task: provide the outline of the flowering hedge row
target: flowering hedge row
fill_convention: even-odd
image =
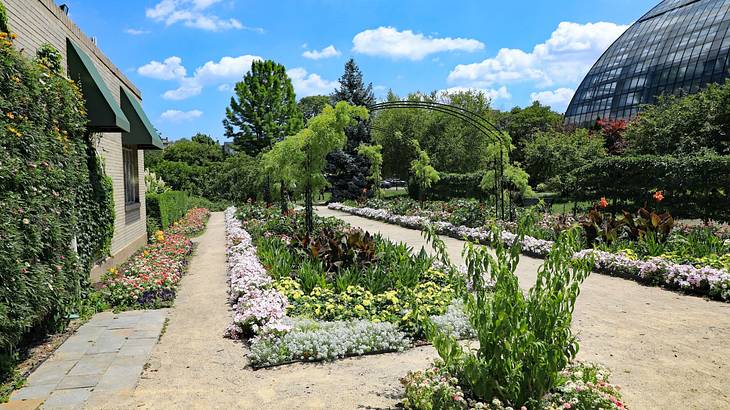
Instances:
[[[132,257],[129,261],[118,268],[112,268],[103,279],[102,292],[109,303],[118,307],[134,307],[157,308],[168,305],[174,300],[177,287],[187,268],[189,258],[193,250],[193,244],[187,235],[195,234],[203,230],[210,213],[208,209],[191,209],[184,218],[173,225],[167,232],[157,231],[154,236],[153,241]]]
[[[591,255],[595,258],[596,272],[636,280],[643,283],[662,286],[700,295],[705,295],[719,300],[730,301],[730,272],[709,267],[698,268],[691,265],[677,264],[662,258],[654,258],[644,261],[622,254],[617,254],[593,250],[585,250],[578,253],[576,257]],[[361,208],[350,207],[337,203],[331,203],[328,208],[413,229],[422,229],[429,225],[434,226],[439,233],[459,239],[467,238],[468,240],[489,245],[494,239],[490,230],[483,228],[471,228],[453,225],[447,222],[438,222],[432,223],[425,217],[395,215],[383,209]],[[543,257],[549,253],[553,245],[552,241],[541,240],[527,236],[522,241],[523,253],[533,256]],[[514,243],[517,235],[503,230],[499,238],[508,245]]]

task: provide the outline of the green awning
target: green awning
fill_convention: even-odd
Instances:
[[[67,38],[67,56],[69,76],[80,84],[89,121],[89,130],[97,132],[121,132],[130,130],[130,123],[115,100],[113,95],[106,85],[91,58],[74,42]]]
[[[121,107],[123,112],[130,121],[130,131],[122,133],[122,143],[128,145],[137,145],[139,149],[164,149],[163,143],[156,130],[144,112],[140,103],[133,94],[123,87],[121,87]]]

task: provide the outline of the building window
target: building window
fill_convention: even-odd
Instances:
[[[138,154],[136,147],[123,146],[123,150],[124,187],[125,189],[125,205],[138,204],[140,199],[139,188],[138,156]]]

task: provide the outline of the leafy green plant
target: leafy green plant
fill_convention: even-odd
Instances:
[[[77,85],[54,70],[59,52],[45,46],[35,62],[26,58],[12,46],[13,35],[3,34],[0,43],[0,162],[0,284],[0,375],[1,380],[9,372],[26,342],[65,327],[88,286],[89,272],[93,263],[108,253],[114,226],[113,193],[95,148],[97,140],[88,129],[83,97]],[[1,22],[0,32],[8,29]],[[75,242],[76,252],[71,246]]]
[[[325,270],[329,272],[337,272],[344,268],[353,267],[362,267],[375,262],[377,248],[374,238],[368,233],[358,230],[345,231],[329,229],[324,229],[316,236],[302,235],[295,239],[295,246],[306,253],[311,258],[321,261]]]
[[[296,265],[297,260],[295,256],[287,247],[283,242],[276,238],[261,238],[258,242],[257,254],[262,264],[274,279],[289,278]]]
[[[373,145],[361,144],[357,149],[357,153],[370,161],[370,174],[367,178],[373,183],[373,189],[376,197],[381,197],[381,190],[380,185],[382,181],[382,166],[383,164],[382,145]]]
[[[328,287],[327,280],[321,261],[305,260],[298,268],[296,274],[301,284],[302,290],[307,294],[311,293],[315,287],[323,288],[324,289]]]
[[[428,155],[420,146],[417,140],[413,139],[411,142],[412,147],[416,153],[417,159],[412,160],[410,169],[414,180],[419,189],[421,203],[425,200],[426,191],[431,187],[433,183],[438,182],[440,178],[439,174],[431,164],[431,161]]]
[[[571,330],[572,314],[582,281],[591,273],[592,261],[583,259],[575,261],[571,258],[579,246],[577,230],[569,230],[561,235],[542,266],[538,270],[536,283],[525,297],[515,273],[521,248],[517,245],[508,249],[497,242],[494,258],[486,248],[468,244],[465,250],[467,269],[474,291],[465,295],[465,310],[478,336],[479,348],[475,351],[466,350],[454,338],[430,330],[430,337],[449,373],[456,377],[460,384],[474,399],[487,402],[495,398],[513,407],[526,406],[532,408],[560,381],[560,374],[575,357],[578,351],[578,342]],[[487,286],[485,272],[494,283],[491,288]]]
[[[643,239],[648,235],[652,235],[654,240],[662,242],[666,241],[674,226],[674,220],[670,213],[666,212],[661,214],[641,208],[636,219],[629,213],[624,210],[624,222],[629,230],[630,238],[636,240]]]

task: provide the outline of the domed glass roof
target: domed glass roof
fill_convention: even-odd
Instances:
[[[589,72],[577,90],[566,112],[566,122],[578,125],[592,124],[597,118],[626,119],[636,116],[642,104],[654,103],[659,95],[668,94],[695,93],[710,83],[722,83],[728,75],[730,51],[730,0],[665,0],[651,10],[630,27],[599,59]]]

